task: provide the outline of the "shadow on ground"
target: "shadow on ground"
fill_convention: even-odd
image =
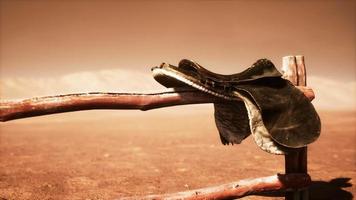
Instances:
[[[312,181],[312,182],[309,188],[309,199],[312,200],[352,200],[353,198],[353,194],[348,191],[344,190],[344,188],[347,188],[353,186],[350,182],[351,178],[336,178],[329,181],[330,182],[322,181]],[[260,195],[263,196],[278,197],[282,197],[284,196],[284,192],[274,192],[276,193],[271,193]]]
[[[343,189],[344,188],[350,187],[353,185],[349,182],[352,178],[336,178],[329,181],[330,182],[320,181],[313,181],[310,187],[310,199],[313,200],[327,200],[332,199],[345,200],[349,200],[353,199],[353,194]]]

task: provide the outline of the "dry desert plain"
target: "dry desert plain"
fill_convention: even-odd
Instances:
[[[53,115],[12,121],[0,124],[0,200],[13,200],[28,199],[32,200],[57,199],[67,200],[86,199],[113,199],[122,197],[151,194],[168,193],[216,185],[236,181],[242,179],[273,175],[284,171],[284,157],[273,155],[264,152],[257,147],[250,136],[241,145],[223,146],[220,141],[213,117],[213,109],[211,105],[200,105],[198,106],[184,106],[173,108],[167,108],[143,112],[139,111],[88,111]],[[310,190],[311,199],[353,199],[356,193],[356,112],[346,111],[319,111],[322,121],[322,133],[320,139],[309,146],[309,172],[313,180]],[[274,194],[274,197],[248,196],[243,199],[283,199],[282,194]]]

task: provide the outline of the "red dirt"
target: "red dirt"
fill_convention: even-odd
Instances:
[[[187,115],[182,115],[183,108],[178,109],[181,114],[176,114],[174,110],[165,109],[143,113],[138,111],[114,111],[117,114],[109,114],[113,111],[90,111],[82,113],[70,113],[15,121],[0,124],[0,199],[99,199],[110,199],[127,196],[174,192],[226,183],[241,179],[272,175],[284,172],[284,158],[266,153],[259,149],[249,136],[241,145],[227,146],[221,145],[213,118],[212,109],[194,114],[193,107],[185,107]],[[312,199],[351,199],[356,193],[355,181],[356,177],[356,146],[356,112],[321,112],[322,132],[320,139],[309,147],[309,172],[314,182],[310,190]],[[245,199],[284,199],[281,197],[270,197],[252,196]],[[84,120],[78,118],[85,115],[92,117]]]

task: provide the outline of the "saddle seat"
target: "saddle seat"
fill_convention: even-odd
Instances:
[[[249,68],[239,73],[232,74],[226,75],[215,73],[205,68],[199,64],[194,61],[186,59],[182,59],[178,65],[178,69],[193,73],[199,76],[201,80],[205,80],[209,82],[212,81],[216,83],[231,83],[228,85],[235,83],[239,83],[258,79],[264,77],[280,77],[283,75],[276,71],[274,66],[272,62],[266,59],[261,59],[256,62]]]

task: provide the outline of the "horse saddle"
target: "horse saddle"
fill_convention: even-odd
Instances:
[[[223,103],[214,103],[215,121],[223,144],[239,144],[251,133],[257,145],[263,150],[275,154],[285,154],[292,149],[303,147],[315,141],[320,136],[320,119],[315,109],[308,99],[304,94],[292,85],[289,81],[282,78],[282,74],[277,70],[272,62],[266,59],[261,59],[257,61],[250,67],[239,73],[228,75],[218,74],[210,71],[193,61],[184,59],[176,66],[164,63],[157,67],[152,68],[153,76],[159,83],[169,88],[190,87],[215,96],[226,99]]]

